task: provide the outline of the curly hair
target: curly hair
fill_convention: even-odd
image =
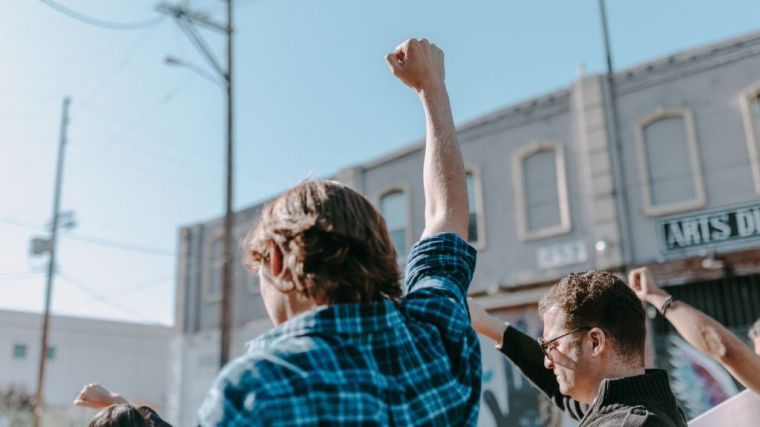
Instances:
[[[573,329],[589,326],[601,328],[612,341],[614,350],[624,359],[632,363],[643,363],[646,337],[645,311],[640,301],[621,276],[605,271],[589,271],[581,273],[572,273],[564,277],[548,291],[539,303],[539,311],[542,315],[556,306],[566,314],[566,328]]]
[[[267,260],[270,248],[277,245],[283,254],[283,269],[281,278],[293,286],[286,291],[296,291],[308,298],[323,304],[367,303],[399,298],[402,294],[397,254],[391,240],[383,217],[366,198],[344,185],[334,181],[314,181],[308,180],[290,189],[264,208],[259,222],[251,229],[243,243],[246,255],[244,263],[249,270],[256,271]]]

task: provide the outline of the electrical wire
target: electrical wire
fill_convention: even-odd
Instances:
[[[24,280],[35,277],[39,277],[42,272],[26,271],[27,272],[4,273],[0,273],[0,281],[11,281]]]
[[[102,28],[114,30],[135,30],[142,29],[156,25],[163,21],[166,17],[160,15],[154,18],[135,22],[112,22],[103,20],[86,15],[51,0],[38,0],[55,10],[81,22]]]
[[[133,285],[116,289],[110,292],[113,295],[118,295],[132,293],[134,292],[161,286],[170,285],[174,285],[174,275],[163,275],[147,281]]]
[[[177,254],[174,252],[131,243],[112,240],[90,235],[74,233],[64,233],[59,236],[63,239],[68,239],[75,240],[95,245],[150,255],[163,256],[176,258]],[[0,217],[0,223],[4,223],[10,225],[22,228],[38,231],[43,231],[47,232],[48,228],[30,222],[14,218],[4,217]]]
[[[67,283],[75,287],[92,298],[108,306],[116,309],[133,316],[137,316],[141,322],[159,326],[165,326],[167,325],[154,320],[146,319],[146,316],[142,313],[131,308],[120,304],[113,301],[107,297],[92,290],[92,287],[86,285],[63,272],[59,272],[58,275]]]
[[[150,255],[154,255],[172,257],[177,257],[176,253],[154,248],[138,245],[122,242],[105,239],[93,236],[84,235],[75,233],[61,235],[62,237],[83,242],[116,249],[141,253]]]

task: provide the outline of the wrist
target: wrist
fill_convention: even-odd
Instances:
[[[437,97],[447,95],[447,91],[444,82],[432,82],[423,85],[416,89],[419,97],[424,99]]]
[[[125,398],[120,395],[116,393],[111,393],[111,398],[112,404],[127,404],[129,403]]]
[[[672,295],[664,291],[660,290],[659,292],[652,293],[646,296],[646,301],[650,304],[658,308],[662,304]]]
[[[510,325],[509,322],[506,322],[499,320],[499,325],[494,327],[494,336],[492,337],[495,343],[495,347],[500,350],[503,346],[504,333]]]

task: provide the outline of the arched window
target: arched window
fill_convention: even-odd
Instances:
[[[516,217],[518,238],[522,240],[532,240],[568,233],[571,229],[567,192],[564,156],[563,148],[559,143],[553,142],[534,143],[519,150],[513,156],[513,181],[516,198]]]
[[[642,187],[644,210],[648,216],[659,216],[698,208],[705,205],[706,200],[693,116],[687,109],[669,109],[660,111],[641,120],[637,126],[636,141]]]
[[[742,113],[744,122],[746,139],[755,188],[756,193],[760,194],[760,83],[744,91],[741,96]]]
[[[409,246],[409,210],[407,197],[405,191],[398,189],[394,189],[386,192],[380,197],[380,209],[386,223],[391,239],[399,257],[403,259],[406,257]]]
[[[472,167],[468,167],[466,173],[466,179],[468,198],[469,223],[468,228],[467,241],[476,248],[481,249],[485,248],[485,237],[483,212],[482,183],[479,169]]]

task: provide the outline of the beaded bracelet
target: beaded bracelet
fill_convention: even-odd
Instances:
[[[662,316],[665,317],[668,309],[671,307],[674,302],[673,296],[669,296],[662,305],[659,310]]]

